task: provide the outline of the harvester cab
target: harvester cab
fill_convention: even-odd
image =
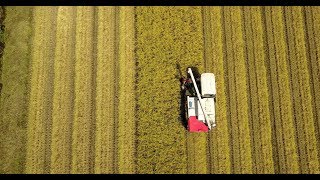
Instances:
[[[185,97],[186,95],[186,115],[188,123],[188,132],[207,132],[216,126],[215,117],[215,106],[216,92],[215,77],[213,73],[202,73],[201,76],[197,78],[199,83],[196,80],[194,76],[191,68],[188,68],[188,73],[191,77],[184,80],[183,88],[186,92]],[[198,83],[201,87],[201,95],[199,91]]]

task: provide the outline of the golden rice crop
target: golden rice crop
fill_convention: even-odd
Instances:
[[[51,173],[70,173],[71,169],[71,142],[73,113],[74,85],[74,75],[75,51],[74,47],[75,41],[75,7],[59,7],[57,17],[56,47],[55,50],[54,73],[53,107],[52,108],[52,121],[51,162]]]
[[[208,136],[207,134],[203,133],[187,133],[187,140],[186,140],[188,160],[188,173],[197,174],[204,174],[209,172],[208,171],[207,157],[211,155],[208,153],[209,147],[207,144]],[[201,7],[195,7],[190,13],[193,23],[189,26],[193,27],[191,26],[203,27],[202,11]],[[204,54],[203,53],[204,45],[203,43],[196,44],[196,51],[198,51],[200,57],[196,59],[193,59],[193,63],[198,63],[199,65],[197,67],[200,73],[203,73],[205,68]],[[180,69],[184,74],[188,66],[186,66],[183,61],[181,64],[182,69]],[[198,33],[192,36],[200,38],[200,34]],[[191,62],[189,66],[192,66]],[[198,31],[201,30],[200,28]]]
[[[252,126],[251,133],[252,143],[254,173],[274,173],[274,168],[272,152],[272,142],[271,123],[269,111],[268,98],[267,73],[266,72],[265,61],[263,33],[261,14],[259,7],[243,7],[244,32],[246,47],[247,73],[249,85],[248,92],[250,115]]]
[[[93,158],[93,153],[91,149],[94,138],[92,137],[93,121],[93,87],[93,70],[94,56],[93,52],[94,40],[94,28],[87,28],[90,27],[94,27],[94,7],[77,7],[76,21],[77,21],[76,27],[75,62],[75,82],[74,86],[75,90],[73,123],[72,146],[72,173],[88,173],[92,172]]]
[[[135,56],[134,52],[135,48],[135,41],[134,11],[134,7],[119,7],[119,32],[118,36],[119,40],[119,52],[118,56],[119,66],[119,98],[118,111],[119,115],[118,120],[117,138],[118,158],[118,173],[135,173],[135,132],[136,128],[135,103]]]
[[[191,174],[203,174],[208,173],[207,166],[208,168],[207,161],[208,152],[207,145],[207,135],[203,133],[191,133],[187,135],[187,141],[188,169],[188,173]]]
[[[26,173],[48,173],[50,168],[50,144],[51,120],[53,79],[54,46],[57,8],[55,7],[35,7],[33,13],[33,27],[34,35],[32,40],[31,69],[31,84],[28,114],[27,146],[26,165]]]
[[[203,44],[198,40],[202,38],[201,19],[201,11],[200,7],[136,7],[137,37],[137,47],[136,45],[138,79],[137,86],[137,114],[138,118],[137,131],[137,173],[186,173],[187,171],[187,155],[186,135],[180,118],[184,114],[179,114],[180,110],[180,100],[179,74],[176,64],[180,64],[182,73],[186,76],[186,68],[189,66],[199,67],[199,71],[203,71],[202,62],[203,64]],[[203,142],[202,146],[198,148],[203,152],[202,148],[206,148],[205,144],[206,138],[202,138],[201,136],[195,140]],[[205,154],[196,154],[194,158],[205,156]]]
[[[301,173],[319,173],[319,166],[317,150],[317,145],[313,119],[313,115],[311,103],[310,84],[309,74],[306,53],[302,11],[301,7],[284,7],[286,31],[288,46],[288,62],[290,69],[291,90],[293,102],[295,125],[297,129],[297,137],[299,154],[299,158],[301,170]]]
[[[320,60],[320,7],[6,7],[5,34],[5,48],[2,67],[0,66],[2,88],[0,106],[0,173],[225,173],[319,173],[320,141],[320,110]],[[186,67],[197,67],[200,73],[211,72],[215,74],[217,87],[216,116],[217,126],[208,133],[189,133],[185,128],[186,123],[179,78],[187,75]]]
[[[117,112],[116,87],[118,84],[118,77],[116,77],[117,70],[116,48],[117,50],[116,38],[117,34],[114,32],[116,31],[115,12],[116,7],[97,7],[98,20],[97,29],[97,65],[96,88],[96,121],[95,144],[95,173],[114,173],[116,167],[115,163],[116,151],[115,143],[116,124]]]
[[[187,173],[191,173],[195,174],[202,173],[208,173],[208,167],[207,162],[208,150],[207,141],[208,137],[207,134],[201,133],[187,133],[186,139],[187,161]],[[184,25],[186,31],[189,35],[190,40],[194,38],[198,39],[202,38],[202,29],[195,27],[202,27],[203,25],[202,18],[202,14],[201,7],[194,7],[192,8],[177,9],[176,8],[177,12],[184,10],[186,11],[184,16],[188,16],[187,21],[185,21],[186,25]],[[204,56],[203,52],[204,44],[202,43],[195,43],[193,49],[187,46],[191,54],[192,53],[197,53],[194,55],[190,55],[184,58],[188,58],[188,59],[177,61],[180,66],[180,70],[185,77],[187,68],[192,66],[197,67],[200,73],[204,72]],[[181,36],[179,32],[175,30],[175,35]],[[186,19],[183,16],[182,19]],[[183,96],[179,98],[184,98]],[[179,108],[180,113],[182,113],[180,110]],[[177,73],[177,69],[175,72]]]
[[[292,104],[290,96],[289,76],[287,68],[287,60],[285,40],[282,12],[281,7],[264,7],[264,13],[266,32],[266,37],[268,57],[268,61],[270,81],[269,82],[271,89],[270,93],[271,103],[272,120],[275,125],[273,131],[275,131],[277,149],[279,166],[279,173],[298,173],[299,169],[295,137],[295,128],[293,123]]]
[[[231,173],[231,168],[229,140],[229,129],[227,117],[227,109],[226,94],[225,83],[224,74],[225,76],[223,61],[224,54],[223,51],[222,21],[221,12],[221,7],[203,7],[204,25],[204,30],[205,56],[204,54],[206,70],[208,72],[212,72],[215,74],[216,82],[217,93],[216,112],[216,119],[217,127],[210,133],[209,148],[207,154],[210,154],[209,164],[211,171],[210,173]]]
[[[320,68],[320,62],[318,54],[320,54],[320,33],[319,35],[320,27],[320,19],[318,18],[320,14],[320,7],[304,7],[306,32],[306,36],[307,44],[306,42],[307,52],[306,50],[309,63],[311,87],[312,103],[314,118],[315,131],[317,138],[320,134],[320,90],[319,92],[320,86],[320,74],[319,76]],[[320,138],[317,139],[318,154],[319,164],[320,162]]]
[[[228,74],[227,74],[229,93],[228,97],[229,105],[229,118],[231,125],[231,133],[232,155],[233,173],[252,173],[252,165],[251,148],[249,126],[248,110],[247,101],[248,97],[247,92],[247,87],[246,70],[243,47],[244,45],[241,28],[242,27],[241,20],[241,16],[240,7],[224,7],[224,14],[223,12],[224,20],[224,28],[226,48],[226,57],[224,60],[226,61],[227,69]]]

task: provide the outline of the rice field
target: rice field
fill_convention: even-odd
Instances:
[[[116,7],[70,6],[40,7],[5,7],[6,16],[3,22],[5,28],[1,40],[5,45],[0,65],[0,135],[0,173],[75,174],[133,174],[252,174],[316,174],[320,173],[320,58],[320,7],[254,7],[208,7],[188,6],[174,7]],[[211,72],[215,74],[217,90],[216,113],[216,127],[208,133],[190,133],[186,130],[179,78],[186,75],[186,67],[196,67],[200,73]]]

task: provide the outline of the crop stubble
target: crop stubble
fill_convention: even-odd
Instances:
[[[71,150],[72,138],[71,140],[72,132],[73,109],[74,89],[74,84],[75,42],[75,7],[59,7],[57,17],[56,47],[55,51],[54,72],[54,85],[52,117],[52,121],[51,162],[51,173],[70,173],[71,169]]]
[[[291,85],[291,96],[293,104],[294,117],[297,134],[298,149],[300,166],[301,173],[319,173],[319,168],[317,150],[317,146],[314,126],[313,121],[313,115],[311,103],[311,96],[309,76],[304,35],[302,11],[301,7],[283,7],[286,30],[288,48],[287,55]]]
[[[75,72],[75,85],[74,112],[72,142],[72,173],[89,173],[92,171],[91,162],[93,158],[92,152],[89,146],[93,145],[91,134],[93,126],[93,118],[92,114],[93,108],[93,99],[92,94],[94,90],[93,88],[93,70],[94,56],[93,51],[94,29],[94,7],[77,7],[76,22],[77,20],[76,29]]]
[[[272,152],[272,140],[271,125],[268,102],[268,95],[267,76],[265,64],[263,33],[261,14],[260,7],[243,7],[244,32],[246,47],[247,75],[249,83],[248,94],[249,101],[250,117],[252,125],[251,133],[252,143],[252,148],[254,173],[274,173],[274,168]]]
[[[264,7],[263,11],[264,13],[267,47],[266,45],[268,74],[269,75],[268,82],[270,86],[269,93],[270,101],[269,101],[272,113],[271,119],[274,126],[272,130],[274,131],[274,138],[276,142],[275,146],[277,147],[277,162],[279,162],[279,173],[298,173],[299,169],[295,136],[295,128],[293,123],[292,104],[290,96],[289,76],[285,44],[285,38],[282,13],[281,7]]]
[[[306,34],[307,48],[307,55],[309,63],[309,68],[311,87],[312,103],[314,119],[314,122],[316,137],[319,137],[320,133],[320,90],[319,92],[320,86],[320,61],[319,57],[320,53],[320,16],[320,7],[312,7],[306,6],[308,7],[304,7],[305,15]],[[318,158],[320,164],[320,138],[316,138],[317,140]]]
[[[221,7],[203,7],[204,25],[205,47],[205,52],[204,56],[206,63],[206,72],[214,72],[216,79],[217,93],[216,114],[216,118],[217,128],[213,129],[210,135],[209,134],[210,138],[208,142],[210,150],[208,153],[211,153],[210,156],[209,164],[211,171],[210,173],[231,173],[231,162],[229,142],[230,142],[229,133],[229,129],[227,117],[227,110],[226,91],[224,75],[225,75],[224,69],[223,58],[224,57],[223,50],[222,21],[221,12]]]
[[[136,129],[135,100],[135,52],[134,53],[135,44],[134,7],[119,7],[119,52],[118,56],[119,64],[119,99],[118,110],[119,114],[118,121],[117,137],[118,157],[118,173],[135,173],[135,133]]]
[[[97,81],[96,90],[96,117],[95,162],[95,173],[114,173],[116,168],[115,160],[116,156],[115,137],[115,122],[117,117],[116,102],[116,89],[118,78],[116,76],[117,70],[116,65],[117,61],[116,56],[116,32],[115,34],[116,26],[115,7],[98,7],[98,18],[97,37],[98,35],[97,44],[97,72],[96,83]]]
[[[56,20],[56,14],[57,8],[51,7],[35,7],[33,13],[33,33],[31,63],[31,83],[29,103],[28,116],[27,144],[26,167],[26,173],[47,173],[50,168],[50,150],[51,118],[52,102],[53,73],[54,48]]]
[[[244,55],[244,45],[242,33],[241,14],[240,7],[223,7],[223,20],[225,39],[226,56],[224,60],[226,65],[227,72],[226,77],[227,75],[228,102],[229,120],[231,124],[230,130],[231,134],[232,163],[233,167],[232,169],[234,173],[252,173],[252,168],[251,145],[250,139],[249,124],[247,100],[248,99],[247,90],[247,86],[246,71]]]

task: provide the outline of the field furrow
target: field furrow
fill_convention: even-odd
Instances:
[[[272,87],[269,95],[271,99],[271,109],[273,116],[271,116],[274,124],[273,132],[276,137],[279,167],[279,173],[299,173],[299,168],[295,136],[295,129],[293,121],[292,106],[290,95],[289,74],[288,70],[284,29],[282,13],[281,7],[264,7],[264,12],[267,46],[266,46],[268,59],[267,64],[269,79],[268,83]]]
[[[95,151],[95,173],[115,173],[116,168],[115,159],[116,155],[115,140],[115,124],[117,116],[117,92],[115,88],[118,82],[118,77],[116,77],[117,69],[117,59],[116,51],[117,47],[116,38],[116,22],[115,13],[116,7],[97,7],[98,18],[97,37],[98,35],[97,44],[97,65],[96,88],[96,118]]]
[[[77,7],[76,20],[77,21],[76,26],[75,63],[75,89],[74,108],[74,112],[72,142],[72,173],[89,173],[93,172],[92,161],[94,159],[91,147],[94,143],[94,137],[93,139],[92,129],[94,125],[93,112],[93,100],[92,94],[94,93],[93,78],[94,61],[95,61],[93,50],[94,46],[94,25],[95,19],[94,12],[94,7]]]
[[[225,32],[226,54],[226,61],[228,72],[227,77],[229,85],[229,106],[231,126],[232,149],[233,158],[232,160],[234,173],[252,173],[252,165],[251,148],[248,113],[247,98],[247,87],[246,71],[244,55],[244,45],[243,38],[242,34],[241,13],[240,7],[224,7],[224,18]]]
[[[217,90],[216,117],[217,128],[213,129],[209,136],[210,136],[209,142],[208,142],[210,150],[208,153],[210,153],[209,165],[211,170],[212,171],[208,173],[231,173],[231,167],[230,148],[229,144],[230,140],[229,135],[229,128],[227,117],[227,112],[226,89],[225,84],[226,82],[224,78],[225,75],[223,59],[224,55],[223,45],[222,26],[221,7],[203,7],[204,30],[205,52],[204,56],[206,63],[206,72],[212,72],[215,74]]]
[[[320,7],[305,7],[305,23],[307,47],[307,56],[309,62],[310,84],[312,99],[312,103],[314,119],[314,125],[315,129],[316,137],[319,137],[320,133],[320,90],[319,92],[320,86],[320,24]],[[319,162],[320,164],[320,138],[316,138],[317,142],[318,156]]]
[[[258,104],[258,98],[256,95],[258,90],[256,84],[256,78],[255,65],[251,63],[254,58],[255,54],[254,48],[252,35],[253,31],[250,25],[251,20],[252,16],[251,12],[248,12],[244,6],[242,9],[242,16],[244,28],[242,29],[244,39],[247,45],[245,48],[245,56],[247,69],[246,73],[248,80],[248,86],[247,90],[248,94],[248,106],[249,112],[248,114],[249,118],[250,136],[251,139],[252,159],[253,172],[257,172],[257,168],[259,167],[259,162],[257,162],[257,155],[261,153],[260,148],[255,148],[261,146],[261,137],[259,131],[257,131],[259,128],[259,118],[256,109],[259,109]],[[247,35],[250,34],[250,36]]]
[[[230,102],[233,102],[231,97],[234,97],[235,89],[235,87],[231,85],[234,83],[234,73],[231,73],[234,71],[233,66],[233,61],[226,60],[228,59],[232,59],[232,54],[231,50],[227,50],[230,48],[231,44],[231,38],[225,34],[231,34],[231,32],[230,27],[227,27],[229,23],[229,21],[227,17],[228,15],[227,11],[223,7],[222,12],[223,36],[224,40],[223,43],[225,51],[224,57],[224,67],[226,72],[225,75],[227,93],[226,93],[228,113],[227,116],[230,129],[229,130],[230,137],[231,159],[231,173],[238,171],[239,173],[239,165],[240,161],[239,150],[240,149],[239,145],[236,141],[238,130],[237,125],[236,127],[237,121],[237,114],[235,106],[235,104]],[[232,117],[233,121],[230,121],[231,117]]]
[[[248,69],[247,68],[250,89],[248,98],[251,105],[251,107],[252,137],[253,147],[252,145],[254,164],[254,173],[274,173],[274,168],[272,152],[272,139],[271,126],[268,102],[268,95],[267,76],[265,64],[263,33],[261,14],[260,7],[244,7],[243,10],[245,33],[246,52]]]
[[[73,110],[74,88],[75,43],[75,25],[76,11],[75,7],[59,7],[57,17],[56,43],[54,67],[54,83],[52,115],[52,121],[51,162],[51,173],[71,173],[72,147],[72,132]]]
[[[27,123],[27,112],[29,88],[29,80],[30,48],[29,50],[31,33],[32,7],[6,7],[6,15],[7,17],[3,23],[6,25],[4,36],[5,44],[5,49],[0,66],[1,79],[0,90],[1,94],[0,109],[0,174],[7,173],[24,173],[25,167]]]
[[[50,169],[50,157],[51,123],[53,84],[53,70],[55,46],[55,37],[56,19],[57,7],[35,7],[33,13],[33,31],[31,62],[31,84],[29,104],[28,115],[27,145],[26,166],[26,173],[48,173]]]
[[[306,49],[305,44],[304,33],[303,16],[301,7],[284,7],[286,31],[288,48],[288,62],[290,70],[291,88],[291,97],[293,102],[295,125],[297,128],[297,138],[299,154],[299,159],[300,163],[301,173],[319,173],[319,165],[317,151],[317,145],[314,126],[311,99],[310,82],[308,68],[308,63],[306,55]]]
[[[135,94],[136,73],[135,62],[136,64],[135,55],[135,22],[134,7],[119,7],[119,32],[118,36],[119,40],[118,54],[119,70],[119,102],[118,111],[119,115],[118,120],[117,139],[118,157],[118,173],[135,173],[135,145],[136,117],[135,113],[136,109]]]

